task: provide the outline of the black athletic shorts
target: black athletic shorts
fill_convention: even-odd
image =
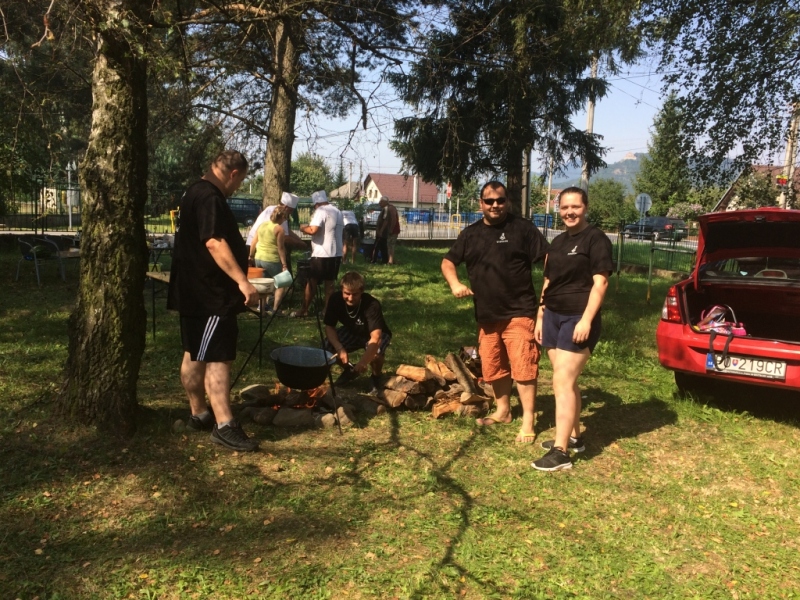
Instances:
[[[310,260],[310,276],[318,283],[322,281],[336,281],[339,273],[342,257],[312,257]]]
[[[344,226],[343,235],[344,240],[349,243],[350,242],[357,240],[360,234],[360,229],[358,225],[359,224],[351,223]]]
[[[238,334],[238,327],[236,315],[199,317],[180,315],[180,321],[181,337],[183,350],[189,353],[192,360],[206,362],[226,362],[235,360]]]

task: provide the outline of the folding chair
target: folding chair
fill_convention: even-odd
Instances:
[[[22,256],[18,262],[17,271],[15,281],[18,281],[19,277],[21,264],[25,261],[33,262],[38,285],[41,286],[41,280],[39,270],[39,264],[44,261],[53,260],[58,261],[60,274],[63,281],[66,281],[64,266],[59,253],[59,248],[57,244],[51,240],[29,237],[19,237],[18,244]]]

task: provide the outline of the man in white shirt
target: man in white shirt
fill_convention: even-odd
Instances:
[[[320,281],[324,281],[325,289],[325,306],[327,306],[328,299],[333,292],[342,260],[344,220],[338,208],[329,204],[325,191],[317,191],[312,194],[312,202],[316,208],[309,224],[300,226],[300,231],[311,236],[312,254],[310,264],[310,272],[305,291],[303,306],[301,311],[292,313],[290,316],[302,317],[307,316],[307,312]]]

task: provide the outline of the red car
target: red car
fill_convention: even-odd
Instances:
[[[800,391],[800,211],[775,208],[764,208],[706,214],[699,218],[700,230],[695,268],[689,278],[671,287],[665,300],[656,334],[659,358],[663,366],[674,371],[676,383],[681,390],[689,389],[705,379],[727,380]],[[716,334],[712,342],[710,333],[701,331],[699,325],[702,315],[715,305],[728,305],[747,333],[729,338],[724,334]]]

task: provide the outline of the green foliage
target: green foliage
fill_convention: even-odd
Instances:
[[[752,172],[742,176],[737,183],[736,188],[736,195],[735,202],[736,208],[754,208],[776,206],[780,191],[771,176],[760,173]]]
[[[722,167],[731,175],[746,165],[757,163],[764,156],[774,156],[785,144],[792,104],[797,102],[800,73],[794,66],[800,51],[800,14],[796,3],[779,0],[742,0],[732,8],[728,0],[660,0],[643,4],[643,21],[646,31],[657,43],[667,88],[680,95],[679,103],[685,117],[683,134],[689,142],[694,161],[708,179],[716,177]],[[730,163],[730,155],[737,155],[737,161]]]
[[[609,179],[595,179],[590,182],[589,189],[589,205],[588,218],[589,222],[607,230],[612,230],[618,227],[621,222],[627,223],[636,219],[638,214],[630,199],[626,199],[625,188],[622,183]]]
[[[649,215],[665,215],[670,207],[679,202],[685,202],[691,189],[691,172],[689,166],[687,149],[683,135],[684,114],[674,96],[669,97],[655,119],[652,139],[648,146],[648,155],[641,157],[640,169],[636,177],[635,186],[636,192],[650,194],[653,203]]]
[[[290,191],[300,196],[309,196],[314,192],[320,190],[330,191],[333,186],[334,178],[330,168],[325,159],[312,153],[302,153],[292,163],[290,186]]]
[[[518,204],[522,180],[522,155],[526,145],[553,158],[557,165],[586,161],[591,173],[604,165],[599,138],[573,126],[571,115],[584,108],[587,98],[602,98],[606,93],[606,81],[585,76],[595,53],[620,46],[620,37],[611,34],[610,21],[627,22],[624,3],[612,5],[616,19],[611,19],[605,4],[590,14],[568,2],[531,3],[507,0],[484,4],[448,2],[452,27],[432,30],[425,42],[424,52],[406,75],[389,77],[405,101],[415,109],[416,116],[395,120],[395,138],[389,146],[403,159],[404,166],[432,182],[451,181],[458,188],[465,179],[506,172],[510,197]]]

